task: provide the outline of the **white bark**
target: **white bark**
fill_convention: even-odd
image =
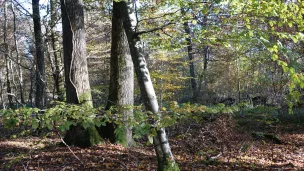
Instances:
[[[128,10],[127,11],[126,18],[124,22],[124,27],[128,38],[130,51],[131,53],[134,66],[141,92],[142,98],[145,104],[146,110],[151,111],[155,115],[159,115],[159,109],[158,102],[156,96],[147,66],[143,51],[143,45],[140,39],[139,35],[136,34],[136,30],[137,24],[136,16],[134,8],[135,2],[131,0],[129,0],[127,6]],[[158,160],[158,170],[165,170],[169,169],[174,170],[179,170],[172,154],[171,151],[166,133],[164,128],[157,131],[157,135],[153,138]]]

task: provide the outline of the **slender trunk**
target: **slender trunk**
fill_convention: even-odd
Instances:
[[[67,102],[69,103],[78,104],[83,103],[93,107],[91,94],[89,80],[86,55],[86,43],[85,39],[84,16],[84,12],[83,5],[81,0],[61,0],[62,23],[63,37],[64,64],[66,91]],[[85,130],[80,124],[76,126],[72,126],[67,132],[64,139],[67,144],[86,147],[86,146],[90,146],[101,143],[101,138],[99,135],[94,125]]]
[[[51,44],[54,58],[54,62],[55,68],[53,75],[54,83],[54,85],[58,99],[59,100],[64,100],[60,98],[63,96],[62,95],[62,93],[60,89],[60,70],[58,56],[56,46],[55,29],[57,17],[56,16],[56,9],[57,5],[56,4],[56,0],[50,0],[51,16]]]
[[[44,57],[43,46],[42,35],[40,17],[39,4],[39,0],[32,0],[33,15],[34,29],[35,39],[36,59],[36,86],[35,103],[36,107],[41,108],[45,107],[45,72]]]
[[[9,103],[9,107],[12,108],[13,108],[13,104],[12,93],[11,87],[10,72],[9,68],[10,62],[8,48],[9,48],[7,42],[7,10],[7,1],[5,1],[4,8],[4,21],[3,36],[3,40],[6,47],[8,53],[5,53],[5,60],[6,74],[6,78],[7,94]]]
[[[240,75],[239,60],[237,57],[236,62],[236,66],[237,80],[237,85],[238,99],[238,103],[242,102],[241,101],[241,82]]]
[[[106,128],[102,128],[101,133],[105,138],[109,138],[111,142],[117,141],[127,146],[131,146],[133,144],[132,133],[131,128],[126,125],[128,125],[127,121],[133,115],[133,111],[129,106],[133,106],[134,86],[134,76],[133,65],[131,56],[128,45],[128,41],[126,35],[123,25],[123,21],[124,17],[123,14],[124,2],[115,2],[114,0],[113,5],[112,25],[111,60],[111,66],[110,81],[108,101],[106,106],[106,110],[109,110],[111,106],[115,105],[118,109],[118,113],[123,114],[123,119],[124,125],[122,125],[124,130],[123,135],[115,136],[115,125],[112,123],[107,123]]]
[[[143,45],[140,39],[139,35],[136,34],[134,30],[136,27],[137,23],[134,5],[135,5],[135,2],[129,0],[128,5],[125,1],[121,1],[124,5],[123,11],[125,16],[124,25],[129,44],[129,46],[136,74],[142,97],[146,110],[151,111],[154,115],[158,115],[159,106],[157,101],[156,96],[147,66],[145,58],[143,52]],[[158,130],[153,142],[155,147],[156,152],[158,161],[158,170],[162,171],[163,170],[179,170],[177,165],[172,154],[166,134],[165,130],[163,129]]]
[[[1,103],[0,101],[1,104],[1,108],[4,109],[5,109],[5,104],[3,98],[4,100],[3,95],[3,84],[2,77],[0,77],[0,97]]]
[[[11,78],[12,84],[15,90],[17,91],[18,89],[15,79],[15,75],[14,71],[16,70],[15,66],[16,67],[12,61],[10,61],[10,63],[9,70],[11,71],[10,76],[11,74]],[[12,94],[12,95],[14,98],[16,102],[15,105],[16,108],[20,107],[18,106],[20,103],[16,94]],[[11,58],[13,56],[12,52],[11,50],[10,54]]]
[[[34,82],[35,76],[34,71],[34,67],[32,67],[30,71],[30,81],[31,79],[30,84],[30,88],[28,102],[32,108],[34,106],[33,101],[33,94]]]
[[[209,46],[205,46],[203,50],[203,71],[201,75],[199,75],[199,83],[197,93],[199,95],[205,100],[205,98],[208,98],[207,91],[207,86],[208,82],[207,84],[206,74],[208,66],[209,56],[209,50],[210,52]],[[203,92],[202,90],[203,88]]]
[[[16,29],[17,29],[16,22],[16,16],[13,3],[11,1],[11,8],[13,15],[13,27],[14,31],[13,33],[15,46],[16,52],[17,69],[18,79],[18,84],[20,91],[20,99],[22,104],[24,104],[25,103],[24,92],[23,74],[23,71],[20,65],[19,65],[21,62],[19,54],[19,47],[17,38]]]
[[[46,48],[46,55],[50,62],[52,75],[53,77],[54,84],[52,93],[53,99],[54,101],[55,99],[56,90],[55,83],[55,65],[53,61],[53,57],[52,59],[49,47],[49,43],[47,41],[45,42]],[[46,29],[46,32],[48,32],[48,29]]]
[[[196,94],[197,88],[196,77],[194,63],[194,58],[193,51],[192,40],[190,27],[188,21],[184,22],[184,28],[186,35],[187,46],[187,50],[189,61],[189,66],[191,81],[191,85],[193,96],[192,96],[194,101],[195,101],[197,97],[196,98],[197,92]],[[182,8],[182,13],[185,14],[184,8],[183,10]]]

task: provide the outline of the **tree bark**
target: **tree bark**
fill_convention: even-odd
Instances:
[[[65,80],[66,90],[67,103],[79,104],[83,103],[93,107],[92,103],[92,99],[90,89],[88,70],[87,66],[86,51],[85,31],[84,24],[84,9],[82,0],[61,0],[62,23],[63,31],[63,39],[64,61]],[[94,125],[85,130],[82,126],[78,125],[76,126],[71,126],[65,135],[64,139],[67,144],[86,147],[101,143],[101,139]]]
[[[19,48],[16,32],[17,27],[16,24],[16,16],[14,8],[13,2],[11,2],[11,8],[13,15],[14,33],[13,31],[15,45],[16,53],[17,68],[18,74],[18,83],[20,91],[20,99],[22,104],[25,104],[24,91],[23,73],[23,71],[20,65],[19,65],[21,62],[19,54]]]
[[[137,25],[137,22],[134,5],[135,5],[135,1],[129,0],[128,3],[122,1],[124,6],[123,10],[125,18],[124,21],[124,26],[128,40],[130,50],[138,82],[140,88],[141,94],[146,110],[151,111],[154,115],[158,115],[159,109],[158,103],[156,97],[156,96],[147,66],[143,51],[143,45],[138,34],[135,33],[135,29]],[[179,170],[171,151],[167,137],[164,128],[157,131],[157,135],[153,139],[158,161],[158,171],[169,170]]]
[[[194,63],[194,58],[193,51],[192,40],[190,27],[188,21],[187,21],[182,25],[184,25],[184,29],[186,34],[187,50],[188,57],[189,59],[189,67],[191,80],[192,96],[193,100],[195,101],[197,97],[197,86],[195,70]],[[182,13],[185,14],[185,10],[183,9],[182,8]]]
[[[45,107],[45,72],[44,57],[43,44],[42,37],[41,24],[40,17],[39,4],[39,0],[32,0],[33,15],[34,29],[35,38],[36,58],[36,88],[35,101],[36,107],[41,108]]]
[[[14,107],[13,102],[11,86],[10,73],[9,67],[10,63],[8,48],[9,48],[7,42],[7,10],[7,1],[5,1],[4,4],[4,19],[3,36],[3,40],[5,47],[6,48],[8,53],[5,53],[5,58],[6,76],[6,82],[7,94],[9,103],[9,107],[12,108]]]
[[[116,106],[118,113],[123,115],[123,130],[123,135],[114,135],[115,127],[114,123],[107,123],[106,127],[101,129],[101,133],[105,138],[109,138],[112,143],[116,141],[126,146],[132,146],[133,144],[132,131],[130,127],[128,127],[128,120],[133,114],[133,110],[129,106],[133,106],[134,98],[134,70],[131,56],[128,45],[128,41],[126,35],[123,25],[123,20],[124,18],[123,13],[124,3],[113,1],[112,24],[112,31],[111,54],[111,66],[110,81],[108,101],[106,106],[106,110],[109,110],[111,106]]]
[[[60,72],[59,61],[56,46],[55,29],[57,17],[56,14],[56,9],[57,5],[56,0],[50,0],[51,21],[51,43],[53,54],[54,59],[54,63],[55,67],[53,75],[54,83],[55,90],[58,98],[58,100],[64,100],[60,97],[62,97],[62,93],[60,89]]]

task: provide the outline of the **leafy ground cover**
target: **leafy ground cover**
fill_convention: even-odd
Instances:
[[[181,170],[289,170],[304,170],[304,129],[303,125],[293,123],[289,124],[285,122],[275,122],[274,115],[265,116],[260,114],[248,112],[234,117],[230,115],[222,115],[214,120],[202,121],[199,123],[188,121],[168,129],[172,150],[179,164]],[[56,135],[51,135],[46,138],[41,138],[32,136],[12,138],[8,139],[8,136],[15,133],[0,127],[1,138],[0,143],[0,170],[110,170],[156,170],[157,164],[153,146],[149,145],[145,145],[146,141],[142,140],[134,147],[130,148],[126,148],[120,145],[107,143],[106,144],[84,149],[75,147],[70,147],[73,153],[65,146],[60,144],[60,138]],[[279,139],[279,143],[263,135],[273,135]]]

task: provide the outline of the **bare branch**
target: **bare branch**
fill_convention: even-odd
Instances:
[[[138,23],[139,23],[146,20],[152,20],[162,18],[168,15],[171,15],[176,13],[182,9],[179,9],[175,11],[170,13],[167,13],[161,16],[149,18],[139,20]]]
[[[139,35],[148,33],[153,32],[159,30],[161,30],[166,27],[170,25],[172,25],[176,23],[174,22],[170,22],[168,23],[158,27],[156,27],[150,30],[142,31],[135,33],[135,35]]]
[[[25,15],[28,16],[33,17],[33,15],[26,9],[16,0],[11,0],[15,2],[13,3],[16,3],[17,7],[16,5],[16,8]],[[21,7],[26,13],[26,14],[19,9],[18,8],[17,6]]]
[[[58,136],[60,137],[60,139],[62,142],[69,150],[73,155],[82,165],[83,167],[84,165],[84,164],[80,158],[75,154],[69,146],[67,143],[66,145],[66,143],[63,139],[62,137],[58,131],[56,131]]]

